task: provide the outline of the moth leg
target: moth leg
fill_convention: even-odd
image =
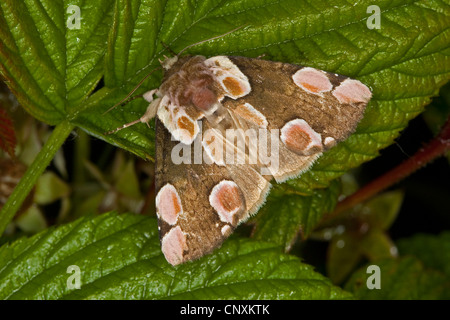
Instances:
[[[146,111],[143,116],[136,120],[129,123],[127,123],[122,126],[110,131],[105,133],[107,135],[112,134],[126,128],[131,126],[140,122],[147,124],[147,126],[149,126],[148,122],[153,118],[154,118],[158,109],[161,99],[162,98],[156,98],[158,99],[152,101],[149,105]]]
[[[154,99],[154,97],[153,97],[158,91],[158,89],[154,89],[152,90],[151,90],[143,94],[142,96],[147,102],[151,103]]]
[[[143,123],[147,123],[156,116],[157,111],[161,101],[161,98],[157,98],[156,100],[152,100],[143,116],[138,120]]]

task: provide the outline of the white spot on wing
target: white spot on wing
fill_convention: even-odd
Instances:
[[[184,259],[183,256],[185,250],[187,249],[186,236],[178,225],[170,230],[166,233],[161,241],[161,249],[166,259],[170,264],[175,265],[182,263]]]
[[[166,96],[164,96],[161,101],[160,106],[157,113],[158,117],[167,129],[172,135],[174,139],[188,145],[192,144],[196,137],[199,131],[199,127],[197,121],[193,119],[188,115],[183,107],[172,104]],[[185,120],[181,123],[189,124],[189,130],[180,126],[179,121],[181,119]]]
[[[217,81],[220,83],[225,92],[225,95],[231,98],[236,99],[242,97],[246,95],[251,92],[251,87],[248,79],[232,61],[228,57],[224,56],[216,56],[205,60],[205,64],[209,67],[215,76]]]
[[[180,197],[175,187],[171,184],[167,183],[159,191],[156,197],[156,209],[158,218],[164,221],[170,225],[176,225],[177,221],[179,215],[182,214],[183,210]]]
[[[332,94],[337,98],[339,102],[343,104],[362,103],[367,103],[371,98],[372,94],[368,87],[364,85],[364,84],[357,80],[351,79],[346,79],[337,87],[333,90]]]
[[[316,146],[322,149],[322,142],[321,135],[312,129],[306,121],[302,119],[295,119],[286,123],[281,130],[281,134],[280,138],[283,143],[290,149],[298,153],[303,154],[308,154],[311,148]],[[300,141],[301,135],[306,135],[309,140],[308,144],[304,145],[304,142]]]
[[[215,185],[210,194],[209,199],[210,204],[216,211],[219,216],[220,220],[226,223],[235,224],[236,222],[235,215],[239,213],[244,207],[244,203],[240,197],[240,191],[238,185],[233,181],[223,180],[216,185]]]

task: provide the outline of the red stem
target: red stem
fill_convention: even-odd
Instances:
[[[324,217],[322,223],[327,222],[335,218],[341,213],[348,210],[358,204],[365,201],[404,178],[438,157],[450,150],[450,115],[446,122],[437,136],[424,147],[419,150],[411,157],[396,167],[377,178],[346,198],[339,202],[334,211],[328,215]]]

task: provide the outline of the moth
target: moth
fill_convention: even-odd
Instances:
[[[253,58],[229,56],[207,57],[197,55],[168,58],[162,62],[165,72],[161,86],[143,94],[149,105],[142,118],[115,130],[120,130],[138,122],[146,123],[156,116],[156,207],[161,247],[167,261],[174,265],[197,259],[219,247],[238,225],[257,212],[265,200],[271,186],[271,181],[281,182],[299,175],[310,167],[321,154],[349,136],[355,129],[363,114],[371,95],[369,88],[358,80],[313,68]],[[258,158],[261,150],[257,152],[255,161],[247,161],[252,157],[250,151],[261,145],[270,148],[277,161],[268,162]],[[246,132],[267,133],[264,139],[262,135],[246,135]],[[195,161],[200,154],[202,161]]]

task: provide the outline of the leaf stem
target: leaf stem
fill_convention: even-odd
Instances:
[[[334,211],[323,218],[320,224],[320,226],[327,224],[332,220],[336,218],[342,213],[348,210],[356,205],[365,201],[387,188],[393,185],[402,179],[411,174],[436,158],[444,154],[450,150],[450,115],[446,121],[439,134],[426,145],[409,158],[396,167],[387,172],[366,185],[351,195],[339,202]]]
[[[58,149],[59,149],[75,126],[67,122],[62,122],[54,128],[52,133],[36,157],[19,182],[3,207],[0,211],[0,236],[4,232],[7,226],[21,206],[23,202],[43,172],[50,163]]]

